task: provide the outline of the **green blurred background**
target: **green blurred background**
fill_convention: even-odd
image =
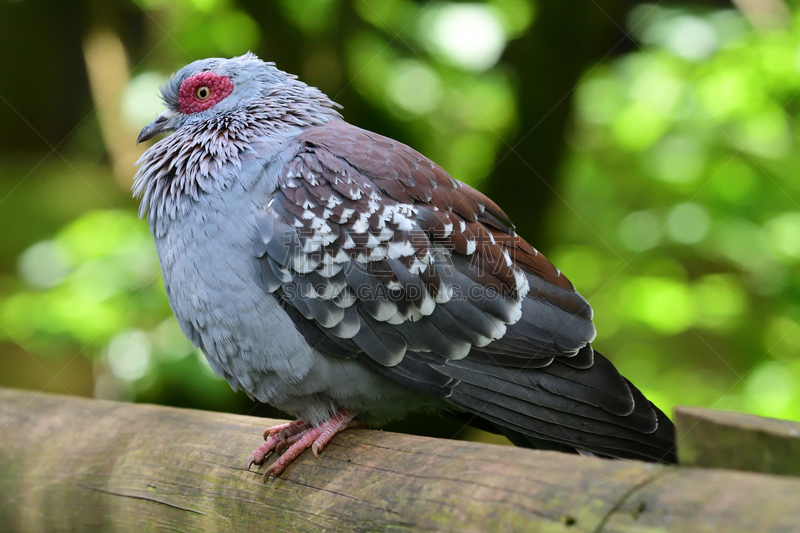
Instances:
[[[800,107],[800,4],[774,0],[647,2],[603,0],[492,0],[472,3],[400,0],[84,0],[0,0],[0,325],[0,386],[276,416],[213,376],[203,357],[184,339],[168,307],[151,238],[129,194],[135,161],[145,147],[135,145],[136,133],[160,111],[157,86],[182,65],[202,57],[239,55],[249,50],[319,87],[343,105],[348,121],[408,143],[443,165],[450,173],[488,193],[510,214],[521,234],[550,258],[594,306],[598,336],[595,346],[664,410],[683,403],[800,420],[800,156],[796,120]],[[434,417],[420,415],[391,428],[449,437],[477,437]]]

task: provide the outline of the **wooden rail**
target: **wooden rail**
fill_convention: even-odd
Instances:
[[[262,484],[260,474],[243,470],[244,459],[260,442],[260,432],[273,421],[249,417],[145,405],[124,404],[37,393],[0,389],[0,531],[125,531],[169,530],[174,531],[458,531],[637,532],[798,531],[800,520],[800,478],[709,469],[668,467],[631,461],[614,461],[484,444],[434,439],[369,430],[349,430],[335,438],[318,459],[306,452],[278,478]]]
[[[787,475],[800,476],[800,423],[784,420],[762,417],[742,413],[687,407],[680,407],[675,410],[674,418],[677,430],[678,452],[681,464],[686,465],[739,470]]]

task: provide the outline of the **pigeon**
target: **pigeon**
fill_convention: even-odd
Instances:
[[[266,430],[263,444],[250,455],[245,466],[262,465],[273,452],[277,457],[263,476],[278,475],[308,447],[316,456],[336,434],[359,423],[374,427],[416,411],[433,411],[506,436],[515,445],[608,457],[675,463],[675,430],[669,419],[590,345],[596,336],[591,306],[556,267],[516,233],[508,216],[484,194],[457,180],[431,160],[402,143],[344,122],[338,105],[319,90],[250,53],[238,57],[201,59],[181,68],[160,90],[166,109],[140,132],[138,143],[171,131],[142,154],[132,190],[154,238],[169,304],[185,336],[204,353],[213,371],[237,389],[298,419]]]

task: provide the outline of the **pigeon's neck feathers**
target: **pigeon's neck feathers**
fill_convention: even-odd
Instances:
[[[293,77],[288,77],[284,82],[268,86],[261,99],[256,100],[258,108],[263,118],[274,122],[274,126],[287,125],[295,125],[303,127],[319,125],[326,123],[332,118],[342,118],[336,109],[340,107],[321,91],[314,87],[309,86],[297,80]]]
[[[240,175],[243,155],[250,150],[256,152],[254,157],[267,159],[278,151],[280,147],[307,127],[320,125],[340,116],[336,109],[337,105],[322,92],[292,78],[270,86],[263,95],[234,108],[189,120],[171,135],[161,140],[146,151],[137,162],[140,167],[134,179],[133,193],[141,198],[139,214],[142,218],[146,213],[151,226],[164,217],[175,218],[179,211],[205,194],[227,188]]]

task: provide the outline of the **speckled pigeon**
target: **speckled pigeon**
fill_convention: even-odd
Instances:
[[[233,58],[194,61],[174,75],[160,92],[167,109],[141,131],[139,142],[163,132],[174,132],[145,151],[133,186],[154,237],[169,301],[185,335],[204,352],[213,370],[234,388],[297,417],[297,421],[265,430],[265,443],[250,455],[246,465],[262,464],[269,453],[286,449],[264,473],[277,475],[307,447],[318,453],[334,435],[358,420],[373,426],[417,410],[438,410],[483,428],[501,432],[517,445],[674,463],[674,429],[669,419],[589,344],[595,337],[591,307],[559,270],[517,234],[505,213],[483,194],[451,177],[441,167],[406,145],[346,123],[328,96],[251,54]]]

